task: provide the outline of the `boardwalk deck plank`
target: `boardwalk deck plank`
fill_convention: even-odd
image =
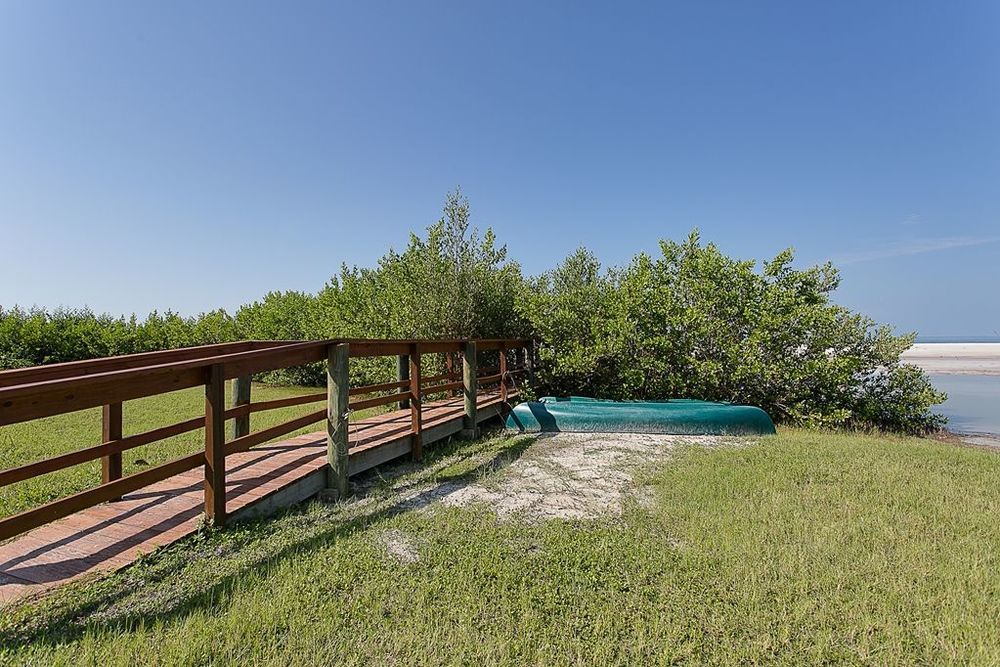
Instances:
[[[196,531],[204,510],[204,472],[199,468],[175,476],[126,495],[119,501],[91,507],[12,539],[0,546],[0,605],[40,592],[74,579],[123,567],[135,561],[139,555],[181,539]],[[235,514],[248,509],[326,466],[326,432],[322,431],[284,439],[227,457],[226,501],[228,514]],[[395,443],[410,436],[411,415],[407,408],[350,423],[349,454],[353,456]],[[423,407],[423,427],[425,434],[432,428],[463,420],[464,400],[460,397],[425,403]],[[496,393],[478,396],[478,410],[499,403]]]

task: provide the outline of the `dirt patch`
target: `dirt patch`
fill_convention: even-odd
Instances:
[[[411,564],[419,561],[419,555],[416,548],[405,534],[398,530],[387,530],[379,536],[379,542],[389,556],[403,564]]]
[[[442,506],[485,505],[502,520],[586,519],[621,515],[628,501],[649,509],[656,506],[654,490],[643,484],[642,475],[670,458],[683,444],[704,447],[742,445],[746,440],[732,437],[637,434],[560,433],[512,437],[518,442],[514,448],[496,445],[511,442],[509,435],[471,445],[427,464],[400,461],[354,481],[355,499],[343,508],[348,514],[360,516],[380,508],[388,512],[423,511]]]
[[[611,515],[620,515],[628,499],[636,494],[642,503],[642,490],[634,488],[636,475],[656,463],[668,459],[680,444],[712,445],[721,442],[721,438],[638,434],[564,434],[539,436],[511,465],[485,471],[478,479],[449,482],[413,491],[407,501],[411,508],[437,502],[450,506],[486,505],[502,519],[588,519]]]

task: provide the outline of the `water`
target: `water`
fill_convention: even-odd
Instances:
[[[1000,435],[1000,376],[950,375],[935,374],[929,376],[934,386],[948,394],[948,400],[933,409],[949,418],[947,429],[959,433],[983,433]]]
[[[982,335],[978,336],[918,336],[915,342],[918,343],[1000,343],[1000,335]]]

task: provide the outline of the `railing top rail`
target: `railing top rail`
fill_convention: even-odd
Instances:
[[[262,349],[185,360],[34,382],[0,388],[0,425],[14,423],[168,392],[205,384],[207,368],[222,363],[230,373],[226,377],[235,377],[246,372],[259,372],[317,361],[326,357],[323,351],[328,343],[323,341],[284,344]]]
[[[105,410],[102,443],[0,471],[0,487],[100,458],[106,460],[101,485],[0,520],[0,541],[83,508],[103,502],[200,465],[206,466],[206,516],[221,523],[225,518],[225,499],[213,491],[225,488],[225,457],[333,416],[328,406],[256,432],[248,432],[251,413],[324,401],[341,406],[333,415],[352,409],[359,410],[408,401],[411,418],[412,455],[419,460],[422,443],[422,397],[460,389],[469,381],[482,385],[503,382],[503,374],[478,376],[475,357],[471,360],[472,380],[451,369],[437,375],[421,376],[419,355],[459,351],[469,340],[421,340],[337,339],[313,341],[245,341],[44,366],[0,373],[0,426],[100,406],[117,406],[117,417],[112,409]],[[325,392],[250,403],[249,383],[245,397],[234,391],[237,401],[246,400],[226,410],[223,380],[248,377],[255,373],[327,360],[334,349],[337,361],[330,360],[331,383]],[[120,402],[198,386],[206,386],[206,414],[123,438]],[[121,452],[204,427],[206,449],[122,478]],[[410,378],[350,388],[347,377],[349,357],[411,355]],[[516,349],[534,344],[526,339],[474,340],[477,350]],[[347,429],[327,429],[343,440],[337,447],[338,464],[329,463],[345,481],[347,473]],[[225,420],[246,418],[246,429],[241,435],[234,424],[233,439],[227,442],[224,430]],[[466,416],[475,424],[477,399],[473,394],[471,413],[466,392]],[[500,367],[509,371],[506,355],[500,354]],[[353,395],[385,394],[352,401]],[[508,397],[506,383],[500,389],[501,401]],[[110,465],[117,457],[117,473]],[[492,373],[497,369],[480,369]]]
[[[380,339],[339,338],[313,341],[279,340],[270,341],[250,340],[181,348],[42,365],[16,369],[0,370],[0,389],[21,385],[53,380],[76,378],[123,370],[138,370],[181,362],[203,362],[206,366],[217,362],[217,358],[244,352],[254,352],[292,345],[309,344],[323,346],[335,343],[347,343],[358,347],[360,352],[369,351],[393,354],[396,347],[417,345],[429,353],[439,348],[464,345],[468,339]],[[480,348],[496,348],[502,345],[510,347],[531,345],[531,339],[473,339]]]
[[[330,339],[315,341],[250,341],[74,362],[0,372],[0,426],[168,392],[205,384],[207,368],[219,364],[223,365],[225,379],[320,361],[326,358],[326,347],[336,343],[349,343],[352,357],[409,354],[414,349],[428,353],[451,351],[467,341],[461,340]],[[486,350],[529,345],[531,341],[523,339],[475,340],[478,349]]]
[[[181,348],[58,363],[16,369],[0,370],[0,388],[28,383],[94,374],[104,372],[149,366],[178,361],[192,360],[225,354],[262,349],[287,344],[288,341],[239,341],[233,342]]]

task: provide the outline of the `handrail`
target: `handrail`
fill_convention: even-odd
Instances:
[[[327,401],[327,395],[324,391],[323,393],[312,394],[275,399],[246,404],[231,408],[225,411],[224,415],[227,420],[245,416],[253,413],[286,407],[290,407],[323,401]]]
[[[350,402],[348,407],[352,410],[362,410],[400,402],[398,401],[402,400],[412,398],[412,394],[408,391],[404,392],[399,392],[386,395],[363,400]]]
[[[444,373],[433,376],[425,376],[421,378],[422,384],[426,384],[435,382],[446,379],[455,379],[461,377],[461,373],[450,372],[452,373]]]
[[[393,381],[354,387],[342,384],[350,399],[341,399],[349,411],[369,409],[398,403],[410,408],[413,457],[421,457],[422,397],[463,389],[463,373],[452,370],[454,354],[465,350],[500,351],[502,373],[477,374],[473,355],[473,377],[477,386],[500,384],[503,398],[510,376],[526,371],[523,366],[507,365],[507,351],[533,348],[530,339],[431,340],[334,339],[315,341],[246,341],[65,363],[0,372],[0,426],[105,405],[105,442],[0,471],[0,487],[98,459],[105,460],[104,482],[97,486],[0,520],[0,541],[84,508],[107,501],[201,465],[206,465],[206,488],[211,486],[214,493],[206,493],[206,514],[219,525],[225,520],[225,498],[214,490],[225,487],[225,456],[240,452],[325,419],[346,423],[346,415],[337,417],[329,406],[250,434],[248,416],[259,412],[332,400],[334,384],[327,391],[256,402],[250,401],[250,377],[254,374],[333,359],[332,350],[343,346],[348,352],[344,359],[387,356],[408,360],[408,374]],[[206,415],[125,437],[121,435],[121,402],[198,386],[206,386]],[[120,461],[122,452],[206,427],[204,450],[122,477]],[[447,354],[447,372],[429,376],[421,376],[421,356]],[[225,407],[221,382],[237,377],[246,393],[234,391],[234,405]],[[233,438],[226,442],[224,422],[234,421]],[[338,473],[346,475],[346,458]],[[467,411],[470,392],[465,391]],[[401,375],[407,364],[399,364]]]
[[[113,454],[122,452],[161,440],[199,429],[204,426],[204,416],[188,420],[155,429],[114,441],[73,451],[6,470],[0,471],[0,487],[97,459]]]
[[[226,343],[116,356],[95,359],[49,364],[18,369],[0,370],[0,387],[93,374],[185,360],[198,359],[224,354],[262,349],[286,344],[286,341],[241,341],[232,343]]]
[[[430,386],[422,388],[421,392],[424,396],[452,391],[463,388],[465,383],[462,381],[457,381],[455,382],[447,383]]]
[[[390,382],[379,384],[356,387],[352,387],[349,392],[351,396],[364,394],[408,388],[410,384],[408,380]]]
[[[326,341],[284,344],[267,349],[242,352],[71,377],[25,383],[0,388],[0,426],[163,393],[205,384],[207,369],[216,364],[224,365],[226,379],[319,361],[325,358]]]

